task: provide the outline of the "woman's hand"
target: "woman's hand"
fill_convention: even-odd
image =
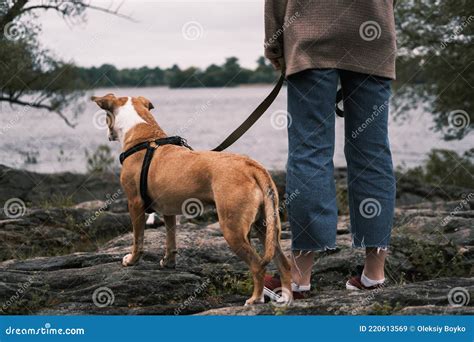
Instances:
[[[280,66],[279,59],[277,58],[273,59],[269,59],[271,63],[275,69],[276,70],[280,70],[281,68],[281,64]]]
[[[284,59],[280,57],[281,58],[271,58],[269,59],[275,70],[282,70],[282,67],[284,70],[284,64],[285,66]]]

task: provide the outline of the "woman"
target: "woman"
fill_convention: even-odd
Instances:
[[[292,234],[292,287],[295,298],[303,297],[310,289],[310,280],[315,252],[335,248],[337,217],[336,191],[333,175],[333,160],[335,133],[335,105],[338,82],[341,86],[344,98],[345,144],[344,150],[348,168],[348,189],[350,213],[350,225],[354,248],[365,248],[366,254],[364,269],[361,275],[347,280],[346,287],[351,290],[374,289],[384,285],[384,265],[391,232],[396,188],[387,129],[391,80],[395,78],[396,43],[393,0],[318,0],[310,1],[288,0],[265,0],[265,31],[266,35],[265,54],[277,69],[285,65],[288,84],[288,122],[289,150],[287,172],[287,195],[295,194],[287,207]],[[279,287],[278,279],[266,277],[266,286],[270,288]]]

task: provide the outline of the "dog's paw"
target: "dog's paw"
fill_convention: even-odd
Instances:
[[[245,302],[244,306],[248,306],[258,304],[264,304],[264,298],[263,296],[260,298],[254,298],[252,297]]]
[[[132,261],[132,254],[128,254],[124,256],[122,260],[122,265],[125,266],[132,266],[135,262]]]
[[[162,258],[159,263],[162,268],[169,268],[173,269],[176,268],[176,262],[174,261],[168,260],[170,259]]]

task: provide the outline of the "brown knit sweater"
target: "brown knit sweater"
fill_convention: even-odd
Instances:
[[[265,0],[265,57],[274,58],[284,57],[286,65],[286,74],[290,75],[309,68],[338,68],[395,79],[396,39],[394,17],[394,0]]]

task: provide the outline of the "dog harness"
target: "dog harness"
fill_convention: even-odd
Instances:
[[[151,213],[155,211],[152,208],[153,200],[147,195],[148,181],[148,175],[149,169],[155,150],[159,147],[165,145],[171,145],[182,146],[192,150],[192,149],[187,143],[185,139],[178,136],[172,136],[151,141],[147,141],[136,145],[127,150],[120,154],[119,160],[122,165],[124,160],[135,153],[140,151],[146,149],[146,151],[142,166],[140,177],[140,194],[144,203],[146,213]]]

